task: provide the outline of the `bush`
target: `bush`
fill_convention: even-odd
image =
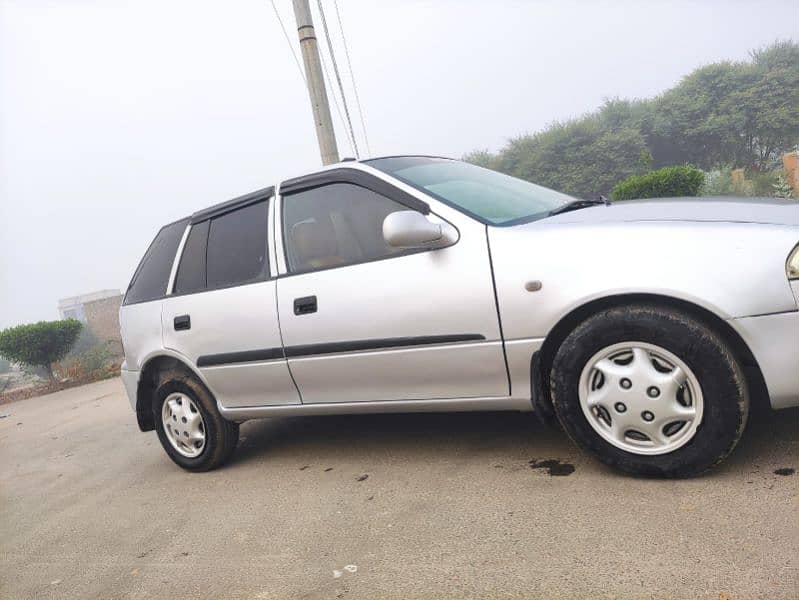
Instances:
[[[746,194],[737,193],[732,178],[732,170],[729,166],[718,169],[705,172],[705,177],[702,189],[699,195],[712,197],[719,196],[725,196],[748,195]]]
[[[4,374],[10,372],[11,368],[11,366],[10,361],[1,356],[0,357],[0,374]]]
[[[83,327],[76,341],[66,356],[69,357],[85,353],[101,343],[91,331],[89,328]]]
[[[81,353],[71,352],[62,360],[53,365],[54,370],[62,379],[77,380],[89,378],[94,379],[101,378],[109,374],[110,369],[114,366],[115,354],[111,347],[113,342],[99,343]]]
[[[697,196],[702,188],[704,181],[704,174],[701,170],[686,165],[666,167],[641,175],[633,175],[618,183],[613,189],[610,196],[614,200],[624,200],[640,198],[657,198],[666,197]]]
[[[772,195],[777,198],[790,199],[794,197],[794,192],[793,188],[782,175],[777,175],[776,181],[772,185],[773,190]]]
[[[67,319],[58,321],[42,322],[17,326],[0,331],[0,353],[12,361],[33,367],[40,366],[45,369],[50,379],[54,380],[52,364],[65,356],[76,341],[83,325],[75,319]]]

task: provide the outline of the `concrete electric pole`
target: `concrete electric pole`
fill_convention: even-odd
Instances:
[[[322,70],[321,62],[313,25],[311,12],[308,0],[293,0],[293,6],[295,14],[301,50],[306,74],[307,84],[322,161],[324,165],[338,162],[339,158],[333,125]]]

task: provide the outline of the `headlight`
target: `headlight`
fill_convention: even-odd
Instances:
[[[799,245],[793,251],[789,258],[787,262],[786,269],[787,275],[789,279],[799,279]]]

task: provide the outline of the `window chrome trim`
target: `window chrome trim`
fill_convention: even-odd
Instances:
[[[275,224],[274,228],[275,248],[275,259],[277,263],[277,272],[276,276],[284,276],[288,274],[287,265],[285,254],[282,216],[283,196],[279,183],[275,191]]]
[[[273,194],[268,203],[267,210],[267,234],[266,238],[268,265],[268,277],[273,278],[277,276],[277,265],[274,253],[275,247],[275,228],[276,224],[275,217],[275,212],[276,196]]]
[[[170,273],[166,290],[165,297],[171,296],[173,292],[178,268],[189,233],[193,226],[191,223],[188,223],[185,229],[181,240],[178,246]]]

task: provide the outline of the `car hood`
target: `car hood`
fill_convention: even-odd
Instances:
[[[569,223],[587,223],[653,221],[714,222],[753,223],[799,226],[799,201],[768,198],[664,198],[660,199],[621,201],[572,211],[535,221],[540,224]]]

